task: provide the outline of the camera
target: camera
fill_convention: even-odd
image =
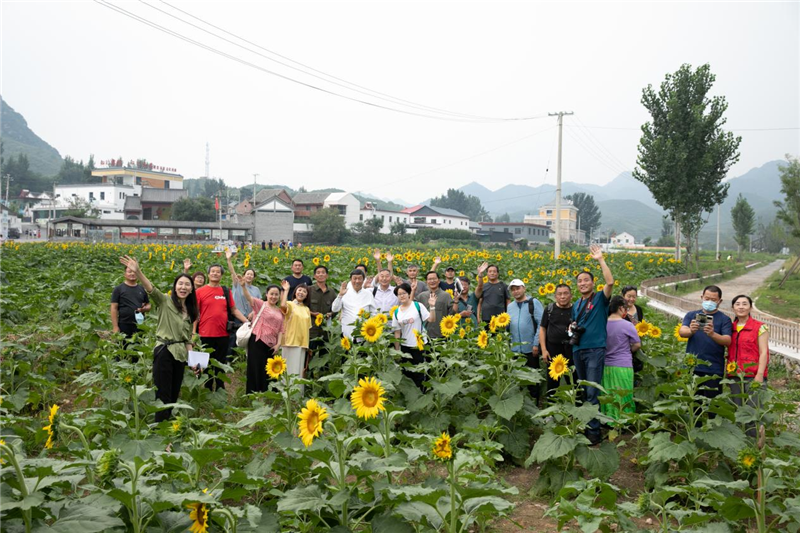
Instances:
[[[713,322],[713,317],[709,315],[703,313],[699,313],[695,316],[695,320],[697,321],[701,328],[705,326],[708,323]]]
[[[567,332],[569,337],[570,337],[569,342],[570,345],[575,346],[579,344],[581,339],[582,334],[585,332],[586,328],[578,325],[577,322],[572,322],[569,327]]]

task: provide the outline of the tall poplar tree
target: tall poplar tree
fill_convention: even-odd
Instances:
[[[738,253],[740,260],[742,255],[742,250],[747,246],[749,237],[753,232],[755,228],[755,212],[746,199],[740,193],[735,204],[731,211],[732,222],[735,235],[734,238],[738,246]]]

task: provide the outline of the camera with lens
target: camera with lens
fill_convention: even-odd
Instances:
[[[567,332],[569,337],[570,337],[569,342],[570,345],[575,346],[580,343],[581,337],[586,330],[586,328],[578,325],[577,322],[572,322],[569,327]]]
[[[698,313],[697,315],[696,313],[695,320],[697,321],[701,328],[705,327],[706,323],[713,322],[713,317],[707,314],[702,313]]]

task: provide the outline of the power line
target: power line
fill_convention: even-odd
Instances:
[[[525,136],[509,142],[453,162],[402,178],[398,180],[376,186],[370,189],[372,191],[380,189],[418,177],[432,173],[461,163],[495,151],[528,139],[555,128],[555,126],[551,126],[543,130]]]
[[[271,70],[220,50],[156,23],[104,0],[94,0],[97,4],[117,12],[127,17],[165,33],[225,58],[263,72],[324,93],[373,107],[395,112],[426,118],[459,122],[496,122],[499,120],[479,120],[448,116],[439,116],[400,109],[383,105],[343,94],[311,84]],[[543,118],[543,116],[500,119],[511,121],[531,120],[537,118]]]
[[[603,152],[614,162],[624,169],[629,170],[627,165],[617,158],[597,137],[591,130],[585,129],[579,129],[582,133],[587,134],[587,138],[597,147]],[[580,118],[581,117],[576,116],[577,121],[585,128],[585,125]]]
[[[499,121],[518,120],[526,120],[545,117],[544,115],[538,116],[511,118],[489,117],[460,113],[413,102],[357,84],[325,72],[269,49],[218,26],[177,7],[172,5],[164,0],[159,0],[164,4],[179,12],[221,32],[268,53],[295,64],[302,68],[293,66],[242,46],[227,39],[149,4],[143,0],[139,0],[144,4],[167,15],[218,38],[272,61],[302,73],[353,91],[385,100],[443,114],[481,120]]]
[[[736,132],[739,131],[791,131],[800,130],[800,127],[779,127],[775,128],[734,128],[728,131]],[[590,129],[618,130],[637,131],[641,131],[641,127],[625,127],[603,126],[590,126],[584,125],[585,128]],[[570,127],[577,127],[575,126],[567,126]]]
[[[591,147],[585,144],[584,141],[570,130],[568,128],[567,132],[586,152],[594,158],[600,163],[613,172],[619,173],[620,169],[614,166],[612,163],[605,159],[599,154]]]

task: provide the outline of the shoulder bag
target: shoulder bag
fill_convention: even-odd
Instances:
[[[236,332],[236,346],[242,348],[246,348],[249,342],[252,332],[262,313],[267,306],[267,302],[264,302],[256,317],[252,323],[245,323],[240,326]]]

